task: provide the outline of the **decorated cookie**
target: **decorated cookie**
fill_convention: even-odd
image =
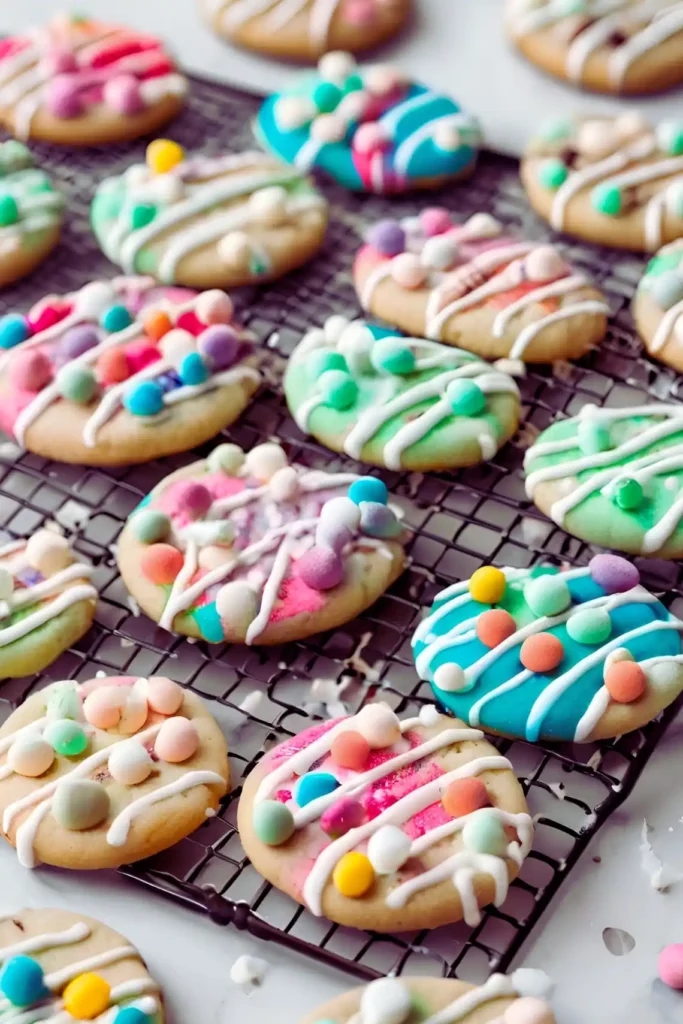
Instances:
[[[557,77],[595,91],[620,94],[638,94],[662,91],[683,80],[683,4],[674,0],[506,0],[506,15],[509,34],[522,53],[533,63]]]
[[[577,417],[556,422],[543,432],[525,454],[526,493],[542,511],[571,534],[590,543],[631,553],[675,559],[683,556],[683,405],[652,405],[626,408],[597,408],[592,405],[584,406]]]
[[[520,402],[518,389],[513,379],[466,352],[419,338],[398,337],[393,331],[333,315],[322,328],[308,332],[290,358],[285,379],[285,391],[290,410],[300,428],[334,450],[363,461],[393,469],[429,470],[461,467],[487,460],[515,433],[519,422]]]
[[[187,89],[187,80],[178,71],[158,39],[124,27],[104,24],[76,14],[56,16],[48,25],[0,40],[0,121],[20,139],[33,138],[66,145],[94,145],[136,138],[154,131],[180,111]]]
[[[330,50],[357,52],[374,47],[396,34],[403,26],[412,8],[412,0],[292,0],[200,0],[200,5],[208,22],[218,34],[231,41],[257,51],[277,56],[301,60],[314,59]]]
[[[64,200],[61,194],[54,189],[47,174],[35,166],[32,154],[22,143],[12,140],[0,144],[0,286],[10,284],[34,270],[53,249],[59,238],[63,214]]]
[[[152,274],[159,282],[200,288],[219,287],[223,288],[273,279],[307,261],[321,246],[327,224],[327,203],[303,175],[268,156],[255,152],[211,158],[198,156],[186,158],[181,147],[169,140],[158,139],[147,147],[147,165],[133,164],[123,175],[105,180],[97,190],[90,215],[95,234],[105,254],[126,272]]]
[[[386,703],[367,704],[357,715],[315,725],[267,753],[247,778],[238,809],[240,839],[257,872],[312,911],[340,924],[385,932],[402,932],[431,928],[463,919],[471,926],[480,923],[482,906],[505,903],[510,880],[516,876],[532,844],[533,828],[521,788],[509,763],[476,731],[426,705],[417,717],[401,721]]]
[[[357,67],[351,54],[336,52],[321,58],[317,74],[309,75],[292,90],[269,97],[262,106],[255,125],[258,141],[267,149],[302,172],[318,169],[352,191],[392,194],[422,188],[435,188],[447,180],[465,178],[473,169],[481,136],[478,124],[453,101],[405,78],[397,67],[385,65]]]
[[[99,677],[84,683],[69,680],[56,683],[33,695],[13,713],[0,730],[0,811],[3,836],[16,847],[20,863],[29,868],[41,862],[67,868],[90,869],[117,867],[158,853],[191,833],[205,820],[207,810],[215,810],[229,780],[226,743],[219,728],[198,697],[165,677]]]
[[[428,977],[386,977],[336,997],[305,1018],[302,1024],[555,1024],[555,1017],[549,1004],[543,997],[547,994],[548,979],[542,972],[531,969],[519,969],[509,976],[495,974],[478,987],[459,980]]]
[[[482,567],[469,580],[443,590],[414,634],[413,645],[418,675],[431,683],[439,703],[474,727],[531,741],[588,741],[615,737],[645,725],[683,691],[683,623],[669,613],[663,604],[639,585],[639,572],[631,562],[612,554],[596,555],[586,567],[561,572],[549,566],[523,570]]]
[[[652,259],[638,287],[633,304],[634,319],[649,354],[683,372],[683,240],[678,240],[665,247]]]
[[[64,1022],[94,1020],[115,1024],[162,1024],[165,1018],[161,993],[137,950],[122,936],[103,924],[82,914],[60,909],[26,909],[13,914],[7,913],[0,917],[0,1007],[9,1022],[47,1021]]]
[[[93,620],[97,598],[97,589],[89,582],[93,572],[93,567],[77,560],[65,538],[49,529],[39,529],[26,540],[19,540],[0,546],[0,679],[26,676],[41,671],[87,632]]]
[[[637,251],[656,251],[663,243],[683,235],[683,122],[662,122],[653,129],[638,113],[630,112],[614,118],[580,119],[551,123],[528,146],[521,168],[522,179],[533,207],[558,231],[563,231],[591,242]]]
[[[428,207],[417,217],[380,221],[369,230],[354,265],[354,282],[363,307],[407,332],[462,347],[485,357],[541,362],[579,358],[604,337],[609,311],[605,298],[584,274],[574,270],[554,246],[518,240],[506,233],[502,225],[489,214],[478,213],[464,224],[457,224],[448,210]]]
[[[171,474],[157,486],[130,517],[118,544],[119,566],[124,582],[143,610],[166,629],[212,642],[279,643],[339,627],[371,605],[403,571],[405,531],[388,501],[387,488],[379,478],[327,472],[290,464],[278,443],[264,443],[245,454],[236,444],[222,444],[206,459]]]
[[[107,282],[93,282],[66,296],[47,296],[24,314],[12,313],[0,318],[0,426],[31,452],[61,461],[89,465],[118,465],[141,462],[183,451],[214,437],[240,415],[261,381],[246,334],[232,321],[232,302],[224,292],[210,291],[197,295],[186,290],[157,287],[151,277],[120,277]]]

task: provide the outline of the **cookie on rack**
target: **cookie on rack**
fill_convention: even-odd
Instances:
[[[576,85],[599,92],[630,95],[661,92],[683,81],[683,5],[673,0],[506,0],[506,22],[509,35],[521,52],[534,64],[553,75]]]
[[[683,405],[649,405],[618,408],[598,408],[588,403],[574,418],[557,421],[541,433],[525,455],[526,492],[540,510],[569,533],[588,543],[630,553],[679,560],[683,553]]]
[[[68,1021],[97,1019],[115,1024],[162,1024],[165,1019],[162,993],[139,953],[122,935],[97,920],[69,910],[41,908],[7,912],[0,917],[0,960],[3,965],[0,980],[3,1003],[8,1019]]]
[[[44,26],[2,39],[0,43],[0,121],[19,139],[34,139],[70,146],[91,146],[134,139],[154,132],[181,110],[188,87],[187,79],[180,73],[159,39],[126,27],[106,24],[78,14],[59,14]]]
[[[459,225],[445,208],[427,208],[417,217],[379,221],[368,232],[354,263],[354,281],[362,307],[410,334],[456,345],[486,358],[505,358],[533,362],[578,359],[605,336],[609,308],[605,298],[586,275],[572,268],[554,246],[513,238],[493,216],[481,212]]]
[[[260,645],[288,642],[343,625],[374,603],[404,570],[406,533],[388,499],[387,488],[380,479],[347,473],[332,473],[289,464],[284,450],[277,443],[264,443],[245,453],[235,444],[222,444],[206,459],[174,472],[160,483],[130,517],[118,542],[118,564],[125,584],[142,609],[165,629],[216,643],[226,641]]]
[[[268,752],[247,777],[238,809],[240,839],[257,872],[315,914],[344,925],[392,933],[432,928],[464,919],[472,927],[481,921],[481,909],[492,902],[500,906],[532,845],[533,823],[511,764],[475,730],[426,704],[417,717],[400,720],[387,703],[368,704],[353,716],[317,724]]]
[[[467,352],[420,338],[397,337],[394,331],[358,321],[350,322],[339,316],[332,316],[321,329],[310,330],[290,356],[283,385],[289,408],[299,428],[334,450],[359,460],[394,470],[404,469],[422,471],[456,468],[489,460],[518,429],[521,397],[513,379]]]
[[[207,0],[200,0],[200,7],[208,23],[218,35],[244,47],[275,56],[300,60],[315,60],[325,52],[341,50],[356,53],[376,46],[396,35],[404,26],[411,12],[413,0],[294,0]]]
[[[28,868],[40,863],[81,870],[118,867],[163,851],[198,828],[226,792],[229,776],[226,742],[220,729],[199,698],[166,677],[100,677],[82,683],[71,680],[57,682],[29,697],[0,728],[0,814],[3,835],[16,848],[20,863]]]
[[[237,419],[260,384],[254,351],[242,329],[234,323],[230,297],[220,291],[195,292],[157,286],[151,277],[119,277],[109,281],[93,282],[66,296],[47,296],[24,314],[12,313],[0,318],[0,427],[31,452],[59,461],[96,466],[138,463],[189,449],[208,440]]]
[[[35,165],[34,157],[23,144],[15,140],[0,143],[0,286],[11,284],[34,270],[48,256],[59,240],[63,217],[64,198],[53,186],[49,176]]]
[[[391,65],[357,66],[351,54],[334,51],[321,58],[316,74],[310,74],[293,88],[271,96],[262,105],[254,127],[259,142],[271,153],[305,173],[316,169],[352,191],[391,194],[431,188],[468,176],[474,168],[482,133],[476,120],[461,110],[454,101],[406,78],[399,69]]]
[[[78,561],[67,540],[60,533],[42,527],[28,538],[0,545],[0,679],[28,676],[43,670],[87,632],[93,621],[98,593],[90,581],[94,571],[92,566]]]
[[[132,164],[122,175],[104,180],[96,191],[91,210],[92,227],[103,252],[127,273],[149,273],[162,283],[200,288],[230,287],[272,280],[308,261],[321,248],[328,220],[327,202],[301,173],[262,153],[250,152],[212,157],[197,155],[186,157],[182,148],[172,140],[157,139],[148,146],[145,164]]]
[[[590,242],[636,251],[656,251],[662,244],[683,235],[683,120],[661,122],[653,127],[637,112],[627,112],[617,117],[591,117],[552,122],[528,146],[521,165],[522,180],[532,206],[554,228]]]
[[[677,240],[662,248],[650,262],[638,286],[633,304],[633,314],[636,325],[649,354],[683,373],[683,240]]]

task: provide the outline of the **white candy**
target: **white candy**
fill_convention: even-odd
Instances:
[[[343,85],[348,77],[353,74],[356,68],[356,62],[352,54],[342,51],[332,51],[321,57],[318,63],[318,69],[320,76],[324,81],[333,83],[339,85]]]
[[[357,531],[360,525],[361,511],[359,506],[349,498],[344,496],[331,499],[324,504],[319,516],[321,524],[328,525],[332,527],[345,526],[353,532]]]
[[[53,764],[55,752],[52,746],[40,736],[29,734],[16,739],[9,749],[7,757],[7,764],[14,772],[25,777],[35,778],[44,774]]]
[[[262,959],[246,955],[242,955],[235,961],[230,970],[230,978],[233,983],[239,987],[248,989],[256,985],[260,985],[264,977],[268,967],[268,962]]]
[[[446,236],[434,236],[426,241],[421,253],[421,262],[424,266],[441,270],[446,270],[453,266],[456,260],[458,252],[458,245],[454,238]]]
[[[136,190],[146,185],[151,180],[151,174],[146,164],[135,164],[128,167],[124,173],[125,183],[129,190]]]
[[[343,316],[337,314],[329,316],[325,321],[323,329],[325,338],[328,343],[336,346],[344,333],[349,326],[349,321]]]
[[[362,708],[356,719],[357,729],[365,738],[372,749],[383,749],[394,744],[401,737],[400,722],[397,715],[386,703],[371,703]]]
[[[283,223],[287,217],[287,204],[288,200],[287,191],[281,186],[271,186],[259,190],[253,193],[249,202],[249,210],[256,221],[269,226],[276,226]]]
[[[393,825],[386,825],[381,827],[370,838],[367,849],[367,855],[376,873],[380,875],[390,875],[397,871],[406,861],[410,855],[411,842],[408,836],[399,828]]]
[[[590,157],[598,157],[614,148],[614,129],[608,122],[600,120],[589,120],[580,125],[577,138],[579,151]]]
[[[361,1024],[403,1024],[407,1021],[411,1014],[412,1003],[410,990],[401,980],[394,978],[381,978],[370,983],[363,992],[361,999]]]
[[[447,152],[455,152],[461,148],[463,144],[461,135],[456,126],[451,124],[445,124],[437,125],[433,137],[435,145],[441,150]]]
[[[427,728],[432,728],[439,724],[441,717],[441,715],[435,705],[427,704],[420,708],[419,715],[418,715],[421,725]]]
[[[278,443],[269,442],[257,446],[245,455],[245,466],[246,474],[254,477],[264,483],[270,481],[277,471],[288,465],[287,455]]]
[[[114,746],[108,762],[108,769],[113,779],[124,785],[136,785],[146,780],[151,773],[153,766],[152,758],[138,739],[130,739]]]
[[[85,285],[76,296],[74,313],[80,318],[90,320],[98,320],[103,312],[119,301],[115,290],[109,282],[95,282]]]
[[[324,113],[318,115],[311,124],[310,130],[311,138],[318,142],[325,143],[334,143],[342,141],[346,135],[347,127],[343,118],[334,113]]]
[[[383,96],[389,93],[401,83],[401,75],[393,65],[377,65],[368,69],[365,74],[365,84],[369,92],[377,96]]]
[[[6,569],[0,567],[0,600],[6,601],[11,597],[14,587],[14,580],[12,574]]]
[[[173,171],[168,173],[154,176],[150,183],[152,196],[165,204],[170,205],[182,199],[185,193],[185,187],[184,183],[178,174]]]
[[[40,529],[29,538],[25,550],[25,556],[30,566],[47,578],[62,570],[72,563],[73,559],[67,539],[47,529]]]
[[[251,243],[246,233],[239,231],[234,231],[227,234],[217,242],[217,251],[220,259],[226,266],[241,268],[249,265],[251,257]]]
[[[351,374],[371,373],[373,369],[370,357],[370,352],[374,344],[374,338],[368,327],[358,323],[351,323],[343,333],[338,344],[338,349],[345,357]]]
[[[335,111],[335,113],[347,123],[361,120],[370,102],[370,97],[364,90],[358,90],[343,96]]]
[[[165,359],[169,361],[174,367],[178,368],[185,356],[196,351],[197,347],[194,336],[188,331],[181,328],[174,328],[166,333],[161,339],[159,343],[159,347]]]
[[[207,461],[208,467],[211,472],[217,472],[222,471],[229,475],[237,475],[244,464],[245,458],[243,450],[237,445],[230,443],[226,443],[220,445],[209,454]]]
[[[636,111],[629,111],[617,117],[613,127],[617,135],[622,139],[630,139],[650,129],[646,120],[641,114]]]
[[[468,238],[491,238],[498,237],[502,231],[502,225],[498,220],[488,213],[477,213],[467,220],[463,227],[463,235]]]
[[[221,587],[216,596],[215,602],[218,616],[232,627],[236,628],[241,624],[249,624],[257,614],[258,608],[258,602],[255,592],[245,581],[237,580],[226,583]]]
[[[277,100],[274,110],[275,121],[279,129],[283,131],[292,131],[309,124],[315,117],[317,113],[317,108],[311,99],[301,96],[282,96]]]
[[[269,482],[269,492],[273,500],[277,502],[291,501],[299,494],[299,480],[297,471],[294,467],[286,466],[276,471]]]
[[[447,692],[457,692],[467,688],[467,684],[464,671],[461,667],[454,663],[446,663],[438,667],[434,675],[434,682],[437,687]]]

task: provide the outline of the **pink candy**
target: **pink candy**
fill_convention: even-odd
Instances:
[[[187,719],[180,717],[174,717],[164,722],[156,738],[154,750],[156,754],[160,759],[169,763],[182,763],[193,756],[199,746],[199,736],[195,725]]]
[[[183,704],[184,696],[182,688],[175,682],[165,677],[149,677],[147,691],[148,704],[153,711],[165,715],[174,715]]]
[[[339,800],[327,809],[322,815],[320,821],[320,827],[325,834],[333,838],[338,838],[354,828],[361,826],[367,819],[367,813],[360,802],[350,797],[346,797]]]
[[[17,353],[10,363],[9,376],[12,383],[17,389],[24,391],[38,392],[49,383],[52,377],[52,367],[48,357],[41,349],[30,349],[25,351]]]
[[[53,326],[61,321],[69,313],[69,307],[66,306],[58,307],[47,305],[35,316],[29,315],[27,318],[31,326],[33,334],[36,334]]]
[[[77,83],[70,74],[59,74],[49,82],[46,94],[46,103],[48,108],[57,118],[64,119],[77,117],[82,114],[84,107]]]
[[[136,373],[150,365],[161,358],[161,353],[157,347],[145,341],[141,341],[132,344],[126,347],[125,351],[132,374]]]
[[[359,126],[353,138],[353,147],[361,153],[368,153],[380,150],[385,150],[389,148],[390,142],[380,124],[376,122],[367,122]]]
[[[443,208],[433,207],[422,211],[419,218],[424,234],[428,237],[433,237],[444,233],[448,231],[454,226],[449,211]]]
[[[328,548],[316,546],[304,554],[296,564],[297,574],[307,586],[314,590],[323,591],[336,587],[342,580],[344,573],[343,561],[337,553]]]
[[[176,327],[184,329],[196,337],[205,330],[208,321],[202,322],[194,311],[190,310],[182,313],[178,318],[176,323]]]
[[[424,282],[427,275],[427,268],[423,267],[418,257],[414,253],[404,252],[394,257],[391,262],[391,277],[402,287],[408,289],[415,289],[420,287]]]
[[[47,69],[51,75],[63,74],[76,71],[78,66],[74,53],[71,50],[55,48],[48,52],[44,60]]]
[[[200,322],[209,325],[222,323],[227,325],[231,322],[233,314],[233,302],[227,294],[217,289],[213,289],[203,293],[198,297],[196,305],[196,312]]]
[[[176,499],[182,511],[191,519],[198,519],[206,513],[212,504],[212,495],[206,486],[196,481],[188,481],[179,485],[176,491]]]
[[[672,944],[663,949],[660,954],[658,960],[658,971],[660,979],[667,985],[672,988],[679,990],[683,990],[683,944]]]
[[[133,116],[141,112],[144,106],[139,84],[135,77],[129,74],[121,74],[104,83],[103,98],[105,103],[117,112],[129,116]]]

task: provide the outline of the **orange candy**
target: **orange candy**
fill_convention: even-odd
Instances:
[[[630,703],[640,698],[644,693],[646,686],[646,677],[642,668],[635,661],[625,660],[616,662],[609,666],[604,676],[604,683],[612,699],[619,703]]]
[[[533,672],[543,673],[551,671],[558,667],[564,656],[564,649],[561,641],[554,634],[542,632],[527,638],[522,645],[520,653],[520,658],[523,666]]]
[[[502,609],[492,609],[483,613],[478,617],[476,625],[476,634],[480,641],[490,648],[495,648],[514,633],[517,627],[514,619],[510,613]]]
[[[104,351],[98,359],[96,365],[96,369],[98,378],[104,385],[119,383],[125,381],[130,375],[131,371],[125,351],[117,347]]]
[[[141,569],[146,579],[155,584],[172,584],[182,568],[184,563],[183,553],[171,545],[162,543],[158,543],[150,546],[144,553],[141,560]]]
[[[331,758],[337,765],[351,770],[360,771],[365,767],[370,751],[370,746],[365,737],[358,732],[350,730],[342,733],[335,738],[331,745]]]
[[[453,818],[459,818],[479,809],[490,806],[491,802],[485,785],[479,778],[471,777],[453,781],[447,787],[442,796],[442,804],[446,812]]]
[[[150,313],[143,321],[144,330],[148,337],[157,342],[173,327],[171,320],[165,312],[160,311]]]

